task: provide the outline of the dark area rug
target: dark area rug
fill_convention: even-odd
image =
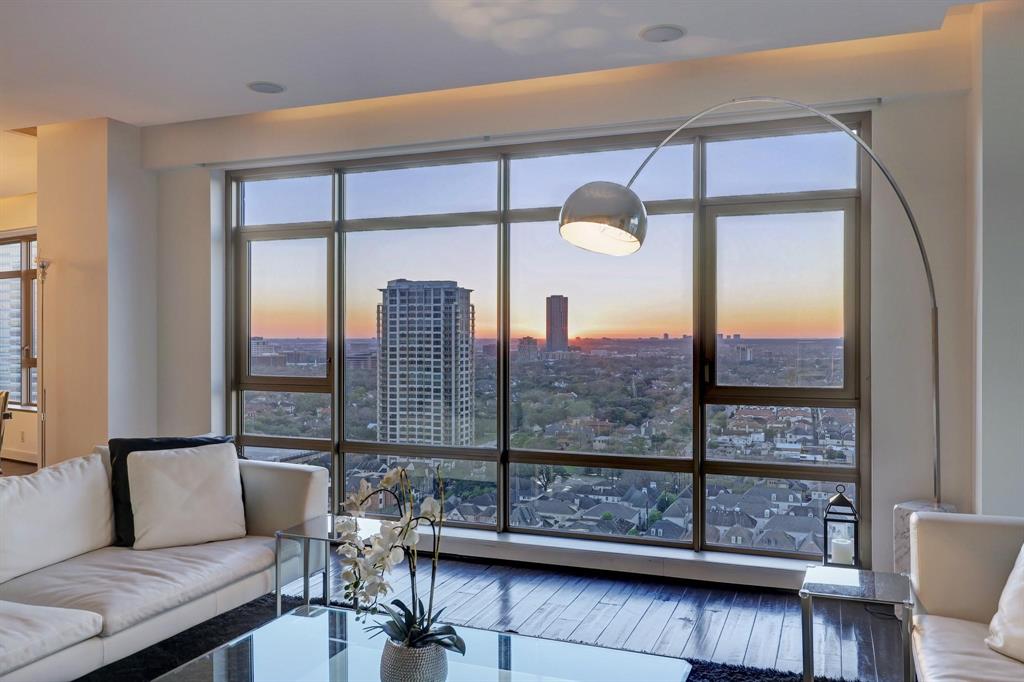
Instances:
[[[692,670],[687,682],[797,682],[802,679],[802,675],[798,673],[717,663],[706,661],[690,660]],[[818,676],[815,682],[845,682],[842,680]]]
[[[161,642],[79,678],[76,682],[147,682],[203,654],[272,620],[275,616],[275,597],[268,594],[180,633]],[[801,674],[703,661],[690,661],[693,669],[687,682],[798,682],[801,678]],[[284,596],[281,602],[285,612],[302,604],[302,598]],[[828,678],[818,677],[817,682],[843,682]]]

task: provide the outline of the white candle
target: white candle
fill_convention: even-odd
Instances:
[[[831,562],[837,564],[854,565],[853,540],[845,538],[833,538],[831,541]]]

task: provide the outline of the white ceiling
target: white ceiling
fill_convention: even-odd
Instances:
[[[145,125],[602,69],[934,29],[940,27],[951,0],[277,0],[243,1],[233,0],[0,0],[0,130],[99,116]],[[640,29],[657,22],[684,25],[688,35],[676,43],[650,44],[637,39]],[[284,95],[261,95],[246,90],[245,82],[268,79],[288,86]]]

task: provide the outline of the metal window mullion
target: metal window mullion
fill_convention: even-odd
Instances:
[[[421,445],[415,444],[389,443],[373,441],[355,441],[341,440],[340,447],[342,452],[350,454],[379,455],[407,457],[421,459],[439,459],[485,461],[498,462],[497,452],[490,448]]]
[[[510,529],[517,534],[587,540],[596,540],[604,542],[664,547],[676,549],[695,549],[690,541],[683,540],[675,541],[639,534],[634,536],[624,535],[616,535],[612,536],[584,531],[569,531],[554,529],[544,529],[525,526]]]
[[[331,442],[329,438],[322,439],[247,433],[241,432],[235,437],[240,446],[276,448],[294,450],[311,450],[319,452],[331,452]]]
[[[20,290],[21,346],[19,350],[19,373],[21,388],[21,395],[19,403],[23,405],[30,405],[34,404],[31,398],[31,379],[30,375],[31,343],[33,312],[32,305],[30,247],[32,239],[26,238],[20,238]]]
[[[408,229],[420,229],[440,227],[466,227],[484,225],[495,225],[499,220],[499,211],[476,211],[474,212],[458,212],[438,214],[372,218],[349,219],[342,221],[342,228],[344,232],[386,231]]]
[[[332,456],[332,477],[333,481],[331,507],[331,514],[341,513],[341,501],[345,494],[346,480],[345,458],[341,446],[346,427],[344,394],[345,388],[345,318],[346,312],[345,297],[346,291],[345,262],[345,237],[342,229],[345,207],[345,174],[339,169],[334,169],[335,213],[333,250],[335,255],[332,286],[336,295],[333,305],[333,324],[335,332],[334,350],[335,360],[332,376],[332,408],[333,422],[331,452]]]
[[[497,475],[498,503],[496,526],[499,533],[510,529],[511,504],[510,497],[510,465],[509,460],[510,438],[511,383],[510,376],[511,345],[510,308],[510,260],[511,232],[509,215],[510,209],[510,162],[507,156],[502,155],[499,160],[498,202],[500,218],[498,226],[498,280],[499,302],[497,371],[498,401],[497,439],[499,445]]]
[[[856,198],[860,191],[856,188],[846,188],[844,189],[813,190],[771,194],[730,195],[711,197],[705,197],[701,202],[706,206],[739,206],[755,204],[770,204],[782,206],[792,203],[812,202],[819,201],[825,202]]]
[[[330,375],[334,369],[328,367],[328,376],[324,377],[269,376],[254,375],[244,376],[238,381],[238,387],[243,390],[275,391],[284,392],[303,392],[326,393],[330,392],[332,387],[332,379]]]
[[[313,221],[289,223],[278,223],[251,225],[239,225],[238,229],[242,232],[248,235],[261,235],[267,233],[279,233],[285,237],[299,235],[305,232],[311,232],[329,230],[333,228],[334,221],[330,220],[324,220],[320,221]]]
[[[742,461],[723,459],[710,459],[704,462],[704,470],[708,475],[746,476],[763,478],[768,477],[802,480],[856,482],[858,475],[858,466],[829,467],[824,465],[797,465],[750,461]]]
[[[627,455],[615,455],[575,452],[509,449],[508,462],[515,464],[534,464],[633,470],[652,471],[671,473],[686,473],[694,471],[694,462],[692,458],[678,457],[650,457]]]
[[[705,139],[699,135],[694,138],[693,149],[693,194],[695,203],[692,218],[692,287],[693,291],[691,351],[692,364],[691,445],[694,462],[694,471],[691,483],[691,508],[693,549],[698,552],[703,551],[705,544],[705,529],[704,525],[706,488],[704,422],[704,403],[705,397],[704,368],[706,363],[702,332],[704,321],[704,308],[706,304],[703,285],[704,259],[703,245],[704,241],[704,226],[703,203],[706,183],[705,164]]]
[[[709,386],[705,394],[705,403],[717,405],[743,405],[809,407],[858,407],[858,398],[838,389],[806,389],[786,387],[781,388],[737,386]]]
[[[870,341],[871,255],[871,181],[872,163],[865,163],[865,154],[857,154],[859,184],[861,192],[857,200],[857,248],[856,273],[857,337],[859,345],[856,379],[859,383],[857,420],[856,459],[859,468],[858,489],[858,505],[863,512],[858,541],[861,548],[861,556],[867,569],[872,568],[872,516],[870,512],[872,506],[871,471],[872,461],[870,367],[871,345]],[[858,127],[858,133],[870,146],[871,140],[871,123],[870,114],[865,114]]]
[[[249,301],[248,285],[245,279],[248,268],[248,247],[242,239],[239,227],[242,203],[244,199],[244,182],[225,176],[225,206],[226,252],[225,256],[227,295],[230,303],[227,307],[226,318],[228,329],[228,348],[226,363],[229,372],[226,409],[227,427],[236,437],[241,437],[243,432],[240,384],[244,379],[248,364],[248,355],[243,344],[248,344],[247,331],[242,325],[247,325]]]

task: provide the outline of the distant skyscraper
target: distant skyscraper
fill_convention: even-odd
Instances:
[[[546,351],[551,352],[568,350],[568,298],[562,295],[551,295],[546,298]]]
[[[537,341],[534,337],[526,336],[521,338],[517,347],[517,358],[524,360],[536,360],[539,356],[539,350]]]
[[[439,445],[473,445],[475,440],[474,395],[475,374],[474,355],[474,308],[470,301],[471,290],[459,287],[455,281],[414,281],[399,279],[388,282],[377,310],[377,329],[379,349],[377,364],[377,391],[378,441]]]

